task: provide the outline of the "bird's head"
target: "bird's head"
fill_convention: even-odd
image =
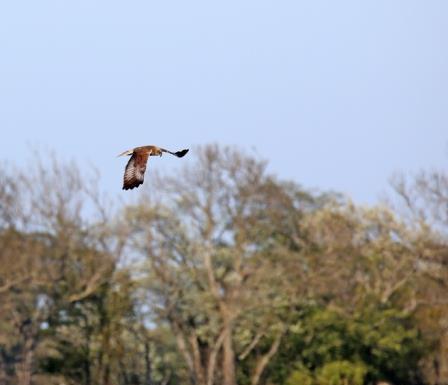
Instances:
[[[150,154],[152,156],[157,156],[161,157],[163,153],[161,149],[159,148],[154,148]]]

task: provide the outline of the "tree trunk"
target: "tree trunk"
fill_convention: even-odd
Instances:
[[[105,367],[103,374],[103,382],[102,380],[103,385],[110,385],[110,375],[111,369],[110,371],[110,366],[109,359]]]
[[[91,385],[91,349],[90,351],[91,343],[91,332],[88,330],[90,329],[88,324],[87,321],[86,317],[84,317],[84,323],[85,321],[84,328],[85,338],[84,347],[86,354],[85,358],[83,361],[82,369],[84,374],[83,375],[83,381],[84,385]]]
[[[18,385],[31,385],[34,356],[35,344],[36,346],[34,339],[31,337],[27,337],[24,344],[23,352],[21,362],[18,363],[17,372]]]
[[[223,385],[236,385],[235,366],[235,355],[232,342],[232,330],[230,322],[226,321],[224,328],[223,349],[223,368],[222,366],[223,374]]]
[[[0,385],[6,384],[7,382],[7,377],[8,377],[6,373],[6,360],[2,350],[0,348]]]
[[[150,352],[150,345],[148,341],[144,341],[145,359],[145,380],[144,384],[147,385],[152,385],[152,370]]]
[[[276,353],[280,345],[280,343],[284,333],[284,331],[280,331],[274,340],[268,352],[260,358],[256,365],[255,370],[252,376],[251,381],[251,385],[258,385],[262,375],[266,367],[271,359]]]
[[[189,340],[192,352],[193,359],[193,363],[195,375],[195,380],[197,385],[206,385],[205,375],[204,366],[203,368],[201,353],[199,347],[198,341],[196,335],[192,333],[189,338]]]
[[[211,350],[209,354],[208,360],[207,371],[207,385],[213,385],[215,381],[215,371],[217,358],[222,346],[224,337],[224,332],[221,332],[215,344]]]

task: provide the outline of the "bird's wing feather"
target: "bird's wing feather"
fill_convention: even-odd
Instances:
[[[149,154],[146,152],[135,151],[129,160],[126,166],[124,174],[123,189],[125,190],[132,189],[144,183],[144,175],[146,170],[146,166]]]
[[[176,156],[180,158],[184,156],[188,153],[189,149],[185,149],[181,151],[173,152],[163,148],[161,148],[161,151],[169,153]]]

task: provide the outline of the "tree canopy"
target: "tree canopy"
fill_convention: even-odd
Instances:
[[[104,196],[94,175],[88,183],[82,183],[78,166],[44,158],[26,169],[4,167],[0,172],[0,384],[141,385],[195,384],[200,385],[355,385],[385,382],[392,384],[440,384],[448,381],[448,311],[445,288],[448,282],[448,176],[442,172],[423,172],[414,178],[397,177],[394,181],[393,205],[358,206],[342,194],[309,191],[294,182],[281,180],[267,171],[267,163],[234,148],[211,145],[195,148],[195,156],[180,172],[153,178],[153,184],[139,194],[140,198],[130,203]]]

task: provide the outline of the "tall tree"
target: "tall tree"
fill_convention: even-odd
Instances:
[[[448,303],[446,296],[448,285],[448,173],[444,170],[433,170],[431,171],[422,171],[411,177],[396,175],[392,180],[392,186],[395,192],[392,207],[402,215],[414,233],[409,239],[412,244],[418,259],[418,280],[414,280],[418,291],[413,298],[413,311],[426,338],[433,342],[434,349],[426,357],[423,362],[428,383],[433,384],[447,383],[448,379],[448,327]]]
[[[178,347],[189,369],[192,382],[201,385],[225,384],[236,385],[236,365],[239,360],[245,360],[250,353],[258,352],[256,361],[251,369],[250,382],[254,385],[259,383],[268,364],[277,351],[286,329],[284,317],[297,297],[290,297],[283,276],[282,260],[287,254],[284,249],[292,246],[283,239],[290,236],[298,237],[296,223],[300,204],[306,206],[312,200],[306,193],[298,194],[299,189],[282,185],[266,173],[266,164],[245,155],[234,149],[209,146],[198,149],[198,159],[176,176],[159,179],[155,188],[163,193],[160,200],[147,200],[127,212],[134,247],[149,261],[148,278],[148,295],[159,319],[168,322],[177,340]],[[269,348],[263,352],[255,350],[260,342],[270,341]]]

